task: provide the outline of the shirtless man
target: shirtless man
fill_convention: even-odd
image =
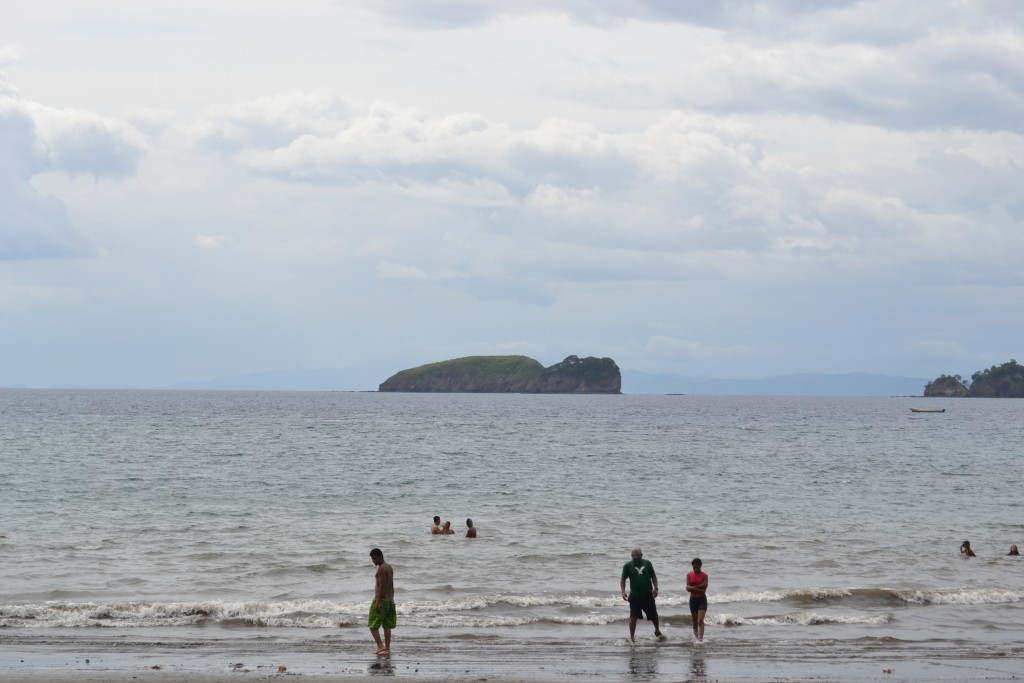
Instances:
[[[431,535],[437,535],[442,534],[441,524],[441,520],[440,516],[433,516],[433,525],[431,531]]]
[[[445,521],[443,526],[441,530],[441,534],[446,535],[453,535],[455,532],[451,528],[451,521]]]
[[[377,645],[376,655],[390,655],[391,631],[397,625],[396,608],[394,601],[393,570],[390,564],[386,563],[382,552],[379,548],[374,548],[370,553],[371,560],[377,568],[375,575],[375,594],[370,606],[368,621],[368,626]],[[384,638],[383,643],[379,631],[382,626],[384,631]]]
[[[477,538],[477,530],[474,526],[472,519],[467,518],[466,523],[467,528],[466,537],[469,538]]]

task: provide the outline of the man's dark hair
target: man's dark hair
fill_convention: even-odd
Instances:
[[[370,556],[373,557],[382,557],[383,559],[383,555],[382,551],[378,548],[373,548],[370,552]]]
[[[435,523],[440,523],[441,519],[440,516],[435,516],[434,515],[433,520]]]

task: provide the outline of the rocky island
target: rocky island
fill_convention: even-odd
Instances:
[[[525,356],[514,355],[510,356],[472,356],[434,363],[400,371],[378,386],[380,392],[485,393],[582,394],[621,394],[621,373],[614,360],[607,358],[569,356],[559,363],[546,368],[540,362]]]
[[[943,375],[928,383],[924,390],[924,397],[973,397],[996,398],[1024,398],[1024,367],[1012,359],[1007,363],[992,367],[987,370],[975,372],[970,382],[966,382],[958,375]]]

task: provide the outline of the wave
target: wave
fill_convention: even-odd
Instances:
[[[1024,591],[991,587],[972,587],[966,588],[916,589],[858,588],[808,588],[753,592],[734,592],[708,596],[710,604],[783,602],[840,603],[872,604],[882,606],[893,605],[937,605],[958,604],[969,605],[1014,603],[1024,601]]]
[[[182,602],[150,602],[92,603],[54,602],[42,604],[0,605],[0,628],[73,628],[80,627],[127,628],[204,626],[214,624],[226,627],[271,627],[316,629],[364,626],[369,603],[338,603],[321,600],[304,601],[256,602],[233,603],[217,601]],[[472,601],[443,601],[434,603],[399,603],[398,610],[404,624],[427,628],[450,627],[511,627],[535,624],[601,625],[623,620],[625,614],[532,614],[514,615],[485,613],[477,609],[479,605]]]
[[[1016,603],[1024,601],[1024,591],[995,588],[958,588],[956,589],[926,590],[911,590],[898,592],[899,598],[908,604],[917,605],[966,605]]]
[[[177,627],[215,625],[227,627],[334,628],[364,626],[370,601],[340,602],[322,599],[229,602],[224,600],[170,601],[77,602],[51,594],[44,603],[0,605],[0,628],[153,627]],[[711,604],[795,603],[796,612],[764,616],[737,616],[725,610],[711,610],[708,619],[727,626],[788,624],[885,623],[890,617],[878,614],[879,608],[907,606],[1008,604],[1024,602],[1024,591],[980,587],[927,590],[905,590],[854,588],[827,588],[727,593],[708,597]],[[619,595],[563,594],[507,594],[491,593],[435,600],[398,600],[398,612],[405,624],[427,628],[458,627],[510,627],[538,624],[602,625],[624,620],[626,611]],[[659,597],[659,606],[665,620],[688,620],[688,595]],[[854,611],[853,616],[828,614],[833,606]]]
[[[750,617],[743,617],[731,614],[710,615],[707,620],[714,624],[730,626],[765,625],[769,626],[780,625],[799,625],[804,626],[834,624],[884,624],[891,621],[891,617],[887,615],[862,616],[854,615],[826,615],[810,612],[799,612],[791,614]]]

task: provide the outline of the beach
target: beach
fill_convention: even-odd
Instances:
[[[711,643],[702,647],[671,643],[630,646],[623,643],[618,647],[594,651],[555,646],[528,648],[515,652],[470,648],[466,651],[442,646],[433,652],[395,653],[390,657],[291,653],[259,655],[237,662],[229,656],[218,662],[216,656],[197,657],[170,652],[100,654],[89,659],[78,656],[36,658],[0,668],[0,679],[13,681],[91,683],[133,681],[144,683],[236,683],[240,681],[288,680],[300,677],[328,683],[379,680],[383,677],[426,683],[452,681],[504,683],[579,680],[604,681],[716,681],[720,682],[789,681],[1021,681],[1020,661],[1006,662],[936,659],[875,659],[859,657],[844,660],[825,653],[815,661],[779,663],[759,660],[755,652],[743,660],[718,658]]]
[[[1006,553],[1010,543],[1022,544],[1019,401],[932,401],[944,414],[912,414],[921,399],[646,396],[534,396],[225,392],[44,391],[0,390],[0,462],[6,475],[0,516],[0,680],[230,680],[272,678],[534,681],[1011,680],[1024,669],[1024,565]],[[618,592],[619,573],[638,545],[659,576],[658,610],[667,641],[656,643],[650,623],[638,624],[637,645],[628,645],[628,608]],[[394,568],[398,624],[391,658],[376,659],[365,619],[375,583],[369,550],[376,546]],[[706,643],[692,643],[685,577],[695,556],[709,575]],[[430,535],[433,515],[452,521],[453,536]],[[968,538],[978,557],[962,557],[957,548]],[[480,537],[464,537],[468,516]]]

